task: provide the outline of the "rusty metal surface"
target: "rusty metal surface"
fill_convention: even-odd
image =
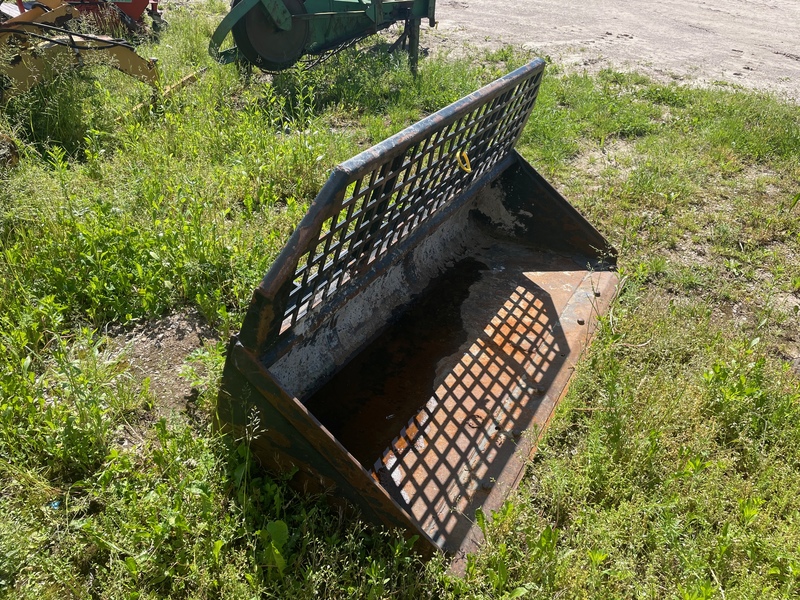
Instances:
[[[36,7],[15,18],[0,24],[0,85],[7,84],[7,88],[0,88],[0,100],[25,92],[58,69],[68,66],[78,67],[84,64],[83,57],[86,53],[100,53],[110,59],[109,64],[120,71],[154,87],[158,86],[159,74],[155,60],[142,58],[128,42],[106,36],[83,33],[78,34],[63,28],[67,23],[78,15],[78,10],[71,5],[51,1],[55,8],[46,12],[42,7]]]
[[[386,492],[372,483],[368,475],[336,439],[331,436],[305,407],[288,393],[263,370],[258,360],[239,344],[232,344],[226,370],[235,369],[238,374],[232,378],[228,375],[226,385],[221,395],[220,409],[230,424],[254,427],[253,415],[255,414],[260,436],[253,448],[261,459],[284,470],[299,469],[308,477],[317,478],[321,487],[326,487],[360,508],[365,518],[390,528],[398,528],[406,532],[409,537],[416,531],[416,525],[408,513],[397,505]],[[237,418],[233,413],[243,409],[247,412]]]
[[[374,477],[440,547],[454,554],[464,553],[478,541],[472,528],[476,508],[498,508],[488,500],[493,487],[505,488],[502,497],[517,481],[524,462],[517,453],[527,454],[549,418],[569,378],[558,377],[579,355],[588,339],[593,315],[612,298],[617,277],[609,271],[590,272],[570,257],[539,253],[518,245],[500,243],[477,252],[441,276],[422,300],[305,404]]]
[[[338,166],[255,293],[240,333],[232,339],[222,381],[218,413],[225,426],[237,432],[255,420],[267,426],[253,447],[265,465],[278,470],[298,470],[294,482],[305,489],[326,490],[360,508],[366,518],[419,536],[425,553],[439,547],[455,556],[455,570],[482,539],[473,523],[476,509],[496,510],[522,477],[524,465],[568,385],[573,364],[589,342],[598,315],[608,310],[618,280],[613,270],[616,253],[597,230],[512,149],[536,100],[543,64],[537,60]]]

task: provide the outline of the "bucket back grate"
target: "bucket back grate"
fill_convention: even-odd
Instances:
[[[516,142],[535,102],[541,73],[535,77],[529,77],[507,91],[450,122],[429,130],[422,140],[401,144],[403,152],[389,159],[380,153],[338,185],[345,188],[345,199],[333,203],[331,216],[325,220],[317,240],[312,242],[297,268],[282,329],[293,326],[307,311],[335,293],[340,286],[382,256],[449,202],[467,190],[471,183],[487,172],[507,155]],[[419,127],[422,131],[427,124],[423,122]]]
[[[283,311],[283,320],[266,338],[272,345],[311,311],[338,294],[346,284],[356,278],[452,202],[468,197],[475,188],[486,183],[485,176],[507,158],[519,138],[537,97],[544,64],[539,59],[427,118],[336,168],[298,229],[298,248],[293,249],[294,271],[288,291],[283,281],[276,283],[274,275],[285,277],[286,269],[271,270],[262,286],[273,290],[283,285],[282,292],[272,302]]]

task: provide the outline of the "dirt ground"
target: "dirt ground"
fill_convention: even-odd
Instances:
[[[636,70],[660,79],[676,79],[701,85],[721,81],[757,89],[772,91],[800,101],[800,0],[794,0],[471,0],[438,0],[436,7],[438,26],[435,31],[424,27],[422,45],[445,46],[456,52],[459,46],[499,47],[506,44],[518,45],[549,55],[567,67],[586,68],[592,71],[611,66],[626,70]]]
[[[127,331],[109,334],[110,350],[121,353],[135,377],[140,380],[150,378],[149,388],[155,402],[155,418],[184,413],[194,400],[191,384],[187,378],[181,376],[181,370],[190,354],[201,346],[218,341],[218,335],[198,311],[187,310],[161,319],[145,322]]]

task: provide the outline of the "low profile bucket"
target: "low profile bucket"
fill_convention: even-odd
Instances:
[[[419,536],[423,552],[439,548],[462,558],[480,542],[480,531],[473,525],[476,509],[496,510],[520,479],[527,458],[567,386],[577,358],[588,342],[598,314],[605,312],[615,293],[614,252],[602,236],[513,149],[534,105],[545,63],[538,59],[457,102],[335,168],[331,176],[255,293],[240,333],[231,339],[219,402],[219,418],[234,433],[258,422],[253,451],[268,469],[293,472],[296,485],[349,501],[368,519]]]

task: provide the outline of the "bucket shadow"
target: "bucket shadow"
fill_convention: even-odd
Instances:
[[[518,455],[519,442],[530,438],[525,432],[544,425],[560,392],[546,393],[571,353],[552,296],[534,282],[523,265],[496,270],[475,259],[465,259],[442,275],[416,304],[304,404],[370,473],[399,504],[408,510],[426,533],[445,550],[457,551],[469,535],[476,508],[487,507],[493,489],[512,486],[520,475],[525,460]]]

